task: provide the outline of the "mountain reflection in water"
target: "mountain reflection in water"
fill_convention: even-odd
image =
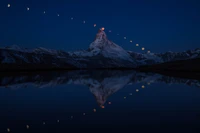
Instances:
[[[72,127],[76,125],[77,129],[87,128],[93,125],[93,128],[101,128],[100,125],[114,129],[125,126],[128,132],[129,127],[134,126],[138,127],[144,124],[144,128],[149,126],[153,127],[154,126],[164,132],[164,128],[163,125],[168,126],[171,121],[172,128],[190,124],[187,129],[183,128],[177,129],[179,131],[183,130],[184,131],[196,132],[197,123],[199,122],[200,100],[200,89],[200,80],[176,78],[153,73],[144,73],[133,71],[118,71],[101,70],[96,71],[74,71],[46,72],[1,74],[0,79],[0,88],[1,92],[0,99],[2,123],[1,132],[4,132],[21,129],[21,132],[27,132],[23,127],[18,127],[24,124],[30,130],[36,131],[40,130],[47,133],[54,126],[56,127],[55,123],[50,125],[49,127],[46,121],[39,119],[43,117],[48,120],[52,117],[58,122],[64,121],[68,124]],[[91,101],[90,96],[86,89],[78,90],[71,95],[66,94],[68,93],[72,93],[70,88],[88,88],[95,98],[99,106],[91,105],[95,100]],[[77,117],[73,114],[81,113],[81,115],[88,118],[82,121],[82,117],[76,120],[76,122],[72,121],[66,122],[68,118],[73,120]],[[100,112],[101,114],[94,116],[88,116],[87,111],[81,111],[85,108],[91,108],[90,112],[96,113]],[[37,120],[47,126],[49,130],[45,130],[36,124],[35,124]],[[51,99],[59,99],[64,98],[66,102],[72,101],[69,103],[62,103],[65,107],[60,107],[61,102]],[[61,86],[65,86],[69,90],[67,93],[62,90],[56,90]],[[53,89],[44,90],[40,95],[38,91],[43,88],[51,88]],[[75,107],[78,110],[68,109],[80,105],[82,109]],[[122,113],[127,113],[128,117],[126,118],[122,118]],[[34,124],[28,126],[27,121]],[[169,85],[174,87],[173,89],[169,89]],[[81,94],[85,95],[84,99],[80,99],[82,98]],[[45,103],[43,107],[41,107],[41,102]],[[54,95],[49,93],[49,91],[53,91]],[[53,108],[52,110],[44,109],[45,108]],[[36,88],[39,88],[39,90],[32,91]],[[104,111],[99,111],[99,108],[103,109]],[[57,107],[50,107],[51,104]],[[139,130],[135,128],[135,133]],[[118,100],[119,96],[123,99]],[[52,100],[50,101],[45,101],[45,99]],[[131,100],[129,97],[135,98]],[[36,113],[39,117],[35,117]],[[63,127],[59,130],[63,131]],[[148,131],[147,129],[143,129],[144,131]],[[115,108],[115,111],[110,109]],[[125,99],[127,103],[123,102]],[[59,119],[58,117],[54,115],[59,115]],[[14,102],[18,99],[17,103]],[[115,101],[114,104],[111,100]],[[154,91],[154,94],[150,91]],[[88,101],[85,104],[84,101]],[[128,120],[125,123],[124,120]],[[109,106],[112,108],[107,108]]]

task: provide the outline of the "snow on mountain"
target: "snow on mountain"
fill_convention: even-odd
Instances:
[[[101,54],[105,57],[110,58],[114,58],[126,60],[133,62],[133,60],[131,56],[122,48],[114,43],[108,40],[106,35],[104,31],[100,29],[97,34],[95,39],[94,42],[91,43],[89,47],[89,51],[93,53],[93,55]]]
[[[15,63],[16,62],[14,58],[8,53],[6,51],[2,51],[0,55],[1,55],[2,61],[0,62],[4,64],[5,63]]]
[[[200,49],[196,49],[194,50],[190,50],[182,52],[171,52],[171,51],[163,53],[147,53],[141,54],[143,53],[138,53],[130,51],[128,51],[128,52],[137,62],[139,66],[142,65],[149,65],[161,63],[173,61],[182,60],[192,59],[196,58],[200,58]]]
[[[53,50],[40,47],[35,49],[30,49],[22,48],[16,45],[8,46],[10,47],[0,48],[0,64],[14,64],[24,66],[24,64],[33,64],[51,66],[59,68],[59,67],[63,67],[67,66],[79,68],[134,68],[138,66],[145,65],[150,65],[179,60],[183,60],[196,58],[200,58],[200,49],[188,50],[189,51],[179,52],[153,53],[138,53],[131,51],[126,51],[121,47],[114,43],[108,40],[105,32],[100,29],[96,35],[95,40],[89,45],[89,49],[80,51],[72,52],[67,52],[59,50]]]

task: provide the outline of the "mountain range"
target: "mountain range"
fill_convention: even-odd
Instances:
[[[134,68],[138,68],[142,66],[152,66],[152,65],[165,63],[183,60],[198,59],[200,58],[200,48],[192,50],[188,50],[183,52],[177,52],[155,53],[138,53],[131,51],[127,51],[113,42],[108,39],[106,33],[100,29],[96,35],[94,41],[90,44],[88,49],[80,51],[72,52],[68,52],[60,50],[52,50],[44,48],[29,49],[23,48],[18,47],[20,46],[14,45],[0,48],[0,70],[4,71],[7,70],[42,69],[80,69],[101,68],[101,69],[108,68],[123,68],[127,69]]]

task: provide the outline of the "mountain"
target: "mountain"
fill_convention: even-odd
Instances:
[[[161,63],[175,61],[182,60],[186,60],[191,59],[200,58],[200,48],[196,48],[198,49],[184,51],[182,52],[171,52],[171,51],[163,53],[143,53],[145,54],[139,53],[134,53],[136,52],[128,51],[128,52],[132,57],[141,63],[141,65],[149,65]]]
[[[114,58],[118,59],[127,60],[131,62],[134,62],[132,58],[124,49],[112,42],[108,40],[106,35],[104,31],[100,29],[96,36],[95,41],[91,43],[89,48],[89,52],[92,52],[94,56],[95,55],[96,55],[100,54],[104,56],[105,57],[110,58]]]
[[[155,53],[138,53],[131,51],[126,51],[121,47],[114,43],[108,40],[106,33],[100,29],[96,35],[94,41],[90,44],[88,49],[80,51],[72,52],[67,52],[60,50],[52,50],[44,48],[29,49],[23,48],[18,47],[20,46],[15,45],[3,48],[0,48],[0,71],[11,70],[17,70],[22,69],[20,70],[39,69],[82,69],[101,68],[99,69],[106,68],[114,68],[118,69],[125,68],[125,69],[130,68],[137,68],[143,66],[147,66],[169,62],[183,60],[193,59],[200,58],[200,49],[190,50],[182,52],[177,52]]]
[[[77,69],[84,68],[82,69],[91,68],[132,68],[136,67],[136,63],[130,55],[124,50],[119,46],[108,40],[104,31],[100,30],[99,30],[94,41],[90,45],[89,49],[84,51],[69,52],[65,52],[60,50],[52,50],[44,48],[38,48],[30,50],[31,49],[25,49],[21,48],[18,46],[14,45],[9,47],[1,48],[0,49],[0,64],[1,62],[0,70],[26,69],[62,69]]]

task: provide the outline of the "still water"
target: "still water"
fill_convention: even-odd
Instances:
[[[156,133],[154,132],[165,133],[179,132],[196,133],[199,131],[200,123],[200,81],[196,80],[177,78],[165,76],[153,73],[143,73],[132,71],[72,71],[68,72],[44,72],[9,74],[0,75],[0,133],[45,133],[52,132],[56,133],[67,132],[82,132],[86,131],[91,132],[139,132]]]

